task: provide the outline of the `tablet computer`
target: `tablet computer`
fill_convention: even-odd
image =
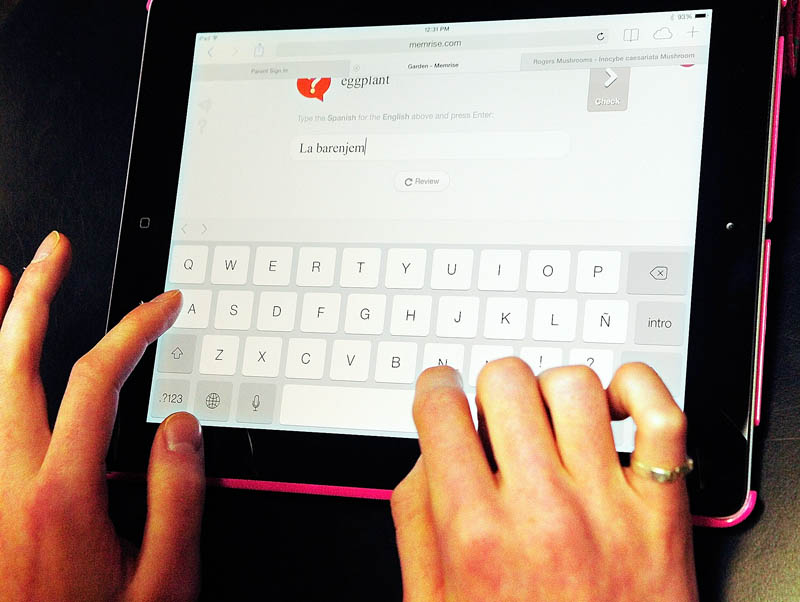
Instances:
[[[758,421],[768,248],[765,241],[774,141],[778,1],[741,6],[714,0],[696,6],[674,1],[546,2],[510,7],[348,10],[160,0],[150,8],[109,320],[111,325],[140,301],[172,287],[182,289],[185,303],[176,324],[149,351],[124,389],[108,465],[115,472],[143,474],[157,425],[173,411],[188,410],[203,423],[208,477],[229,486],[386,497],[412,466],[419,452],[411,411],[415,378],[427,366],[447,364],[461,370],[470,397],[480,367],[493,358],[519,354],[537,372],[555,365],[588,363],[606,386],[620,363],[638,360],[654,366],[690,419],[691,511],[708,524],[732,524],[747,514],[755,498],[751,475],[754,424]],[[634,424],[613,423],[616,446],[624,456],[633,448]]]

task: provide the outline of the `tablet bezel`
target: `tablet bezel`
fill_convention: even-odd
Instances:
[[[690,330],[685,408],[690,422],[690,451],[699,466],[690,480],[692,513],[710,516],[731,516],[743,506],[750,491],[754,402],[769,153],[773,79],[778,7],[766,2],[740,9],[716,0],[702,5],[713,10],[713,15]],[[540,2],[533,6],[460,10],[427,7],[388,17],[380,11],[265,7],[248,2],[154,2],[148,21],[137,109],[108,325],[112,325],[138,303],[164,290],[196,32],[208,32],[464,21],[691,10],[698,7],[664,2],[606,1],[598,11],[598,2]],[[419,451],[417,440],[215,427],[204,427],[207,473],[211,477],[392,489],[411,468]],[[154,360],[151,346],[123,389],[108,467],[116,472],[145,473],[156,424],[145,422]],[[747,33],[745,61],[740,32]],[[743,325],[735,333],[725,326],[731,323]],[[725,352],[727,360],[706,361]]]

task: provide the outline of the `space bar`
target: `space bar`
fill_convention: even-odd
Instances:
[[[280,414],[280,422],[285,425],[347,429],[401,432],[416,432],[412,416],[413,390],[297,385],[284,385]]]

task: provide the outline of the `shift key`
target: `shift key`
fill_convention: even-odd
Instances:
[[[681,303],[642,302],[638,304],[637,309],[635,337],[635,344],[648,345],[656,345],[679,346],[683,344],[685,333],[685,322],[686,306]]]

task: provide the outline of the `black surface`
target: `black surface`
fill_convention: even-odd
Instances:
[[[55,304],[42,368],[53,408],[63,388],[71,364],[103,334],[127,160],[145,18],[143,2],[57,2],[53,0],[24,0],[0,28],[0,260],[18,276],[43,236],[54,227],[69,234],[75,249],[73,270]],[[757,433],[757,475],[759,502],[755,515],[742,526],[727,530],[696,530],[695,539],[700,587],[706,600],[800,600],[800,531],[797,527],[800,449],[800,323],[794,317],[800,302],[800,281],[794,274],[800,263],[800,237],[793,226],[800,216],[800,125],[792,111],[800,99],[800,85],[787,81],[784,85],[775,216],[765,381],[763,422]],[[204,598],[226,598],[241,584],[243,598],[399,600],[400,580],[388,503],[368,501],[211,489],[204,519]],[[141,537],[145,506],[143,485],[111,483],[111,511],[119,531],[135,541]],[[719,349],[720,373],[724,374],[725,349]]]

